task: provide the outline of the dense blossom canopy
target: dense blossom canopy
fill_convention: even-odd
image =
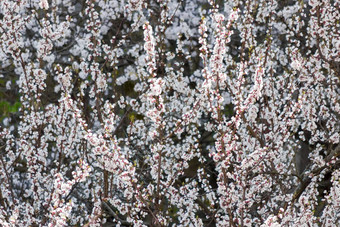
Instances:
[[[340,4],[337,0],[233,0],[227,1],[211,0],[0,0],[0,226],[117,226],[336,226],[340,221]]]

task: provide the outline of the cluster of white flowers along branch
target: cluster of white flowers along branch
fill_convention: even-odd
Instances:
[[[12,102],[15,97],[22,105],[14,115],[1,110],[0,137],[0,226],[100,226],[104,225],[170,226],[336,226],[340,219],[340,2],[331,0],[311,0],[291,1],[269,0],[232,0],[228,1],[198,0],[81,0],[0,0],[0,87],[0,102]]]

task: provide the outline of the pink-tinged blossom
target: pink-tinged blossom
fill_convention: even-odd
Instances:
[[[248,96],[244,102],[242,109],[248,108],[249,105],[253,104],[256,100],[260,98],[262,94],[263,82],[264,69],[262,68],[261,63],[260,63],[257,70],[256,71],[254,79],[254,85],[251,92],[250,92]]]
[[[302,67],[302,63],[298,60],[294,60],[291,65],[293,69],[294,69],[298,71],[300,71]]]
[[[49,9],[49,5],[48,0],[40,0],[39,7],[40,5],[40,8],[47,10]]]
[[[59,82],[61,87],[64,92],[69,92],[72,87],[72,73],[70,69],[70,68],[67,67],[63,70],[61,66],[59,65],[58,64],[55,68],[57,75],[58,82]]]
[[[147,56],[146,61],[147,69],[150,75],[155,76],[154,73],[156,69],[156,53],[155,48],[156,44],[155,39],[153,35],[153,30],[151,25],[147,22],[143,25],[144,33],[144,42],[145,40],[144,49],[146,52]]]
[[[277,221],[277,217],[273,216],[269,216],[271,217],[268,217],[263,225],[260,226],[262,227],[281,227],[281,226]]]

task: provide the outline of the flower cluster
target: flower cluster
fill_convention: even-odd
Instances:
[[[156,69],[156,56],[155,45],[156,47],[155,39],[153,35],[153,30],[151,25],[147,22],[146,22],[143,27],[144,31],[144,39],[145,43],[144,44],[144,48],[147,54],[146,62],[148,70],[149,73],[153,76],[155,76],[154,73]]]
[[[292,1],[238,0],[233,1],[121,0],[52,1],[46,0],[22,1],[0,0],[0,226],[273,226],[336,226],[339,222],[340,170],[340,76],[339,2],[327,0]]]

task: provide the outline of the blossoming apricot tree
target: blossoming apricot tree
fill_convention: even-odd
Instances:
[[[104,225],[143,226],[315,226],[334,226],[340,222],[340,98],[340,3],[332,0],[287,1],[271,0],[234,0],[230,1],[174,0],[0,0],[0,65],[1,103],[20,102],[20,109],[10,113],[2,109],[0,135],[0,226],[100,226]]]

